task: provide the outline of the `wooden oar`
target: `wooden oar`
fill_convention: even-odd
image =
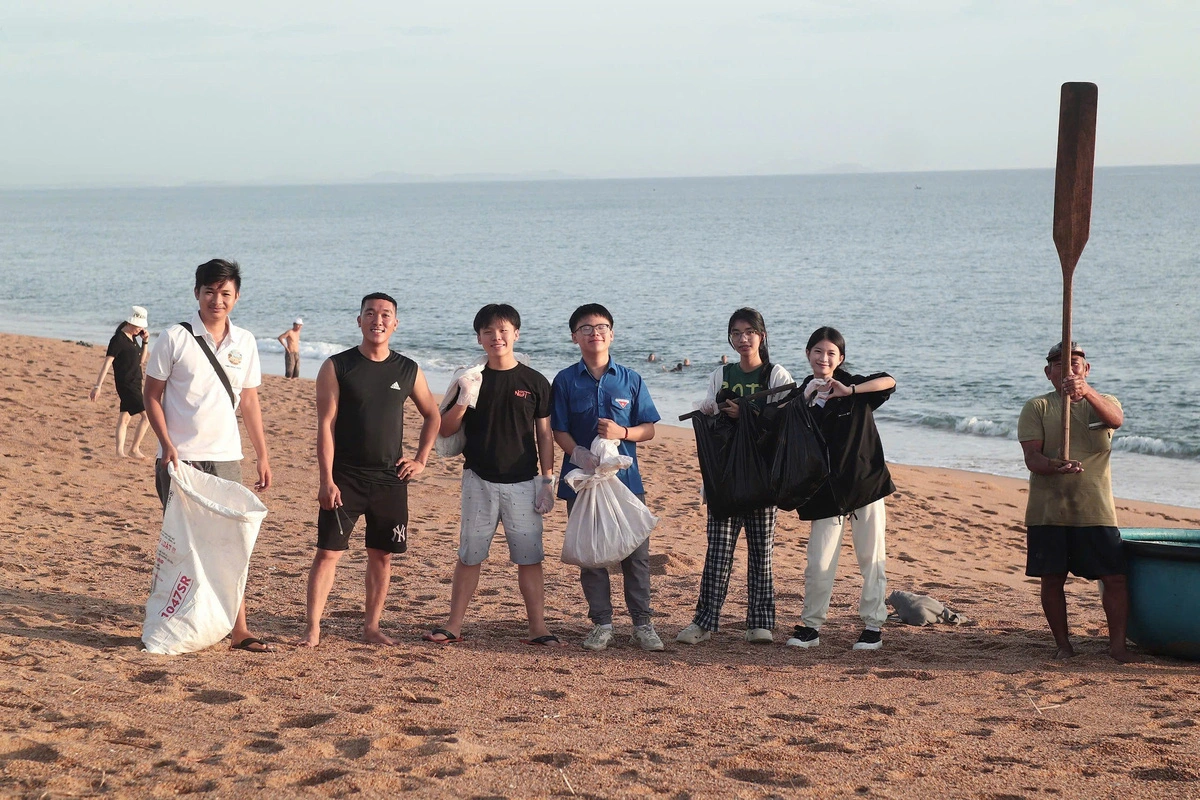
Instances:
[[[1072,288],[1074,271],[1089,237],[1092,194],[1098,90],[1096,84],[1083,82],[1067,82],[1061,86],[1060,111],[1053,219],[1053,238],[1060,257],[1063,279],[1062,352],[1060,374],[1065,378],[1072,371]],[[1063,392],[1062,405],[1062,460],[1069,460],[1070,396]]]
[[[779,393],[788,391],[797,387],[795,382],[770,388],[747,395],[737,399],[746,400],[758,399]],[[679,415],[679,421],[687,420],[702,414],[699,410]]]

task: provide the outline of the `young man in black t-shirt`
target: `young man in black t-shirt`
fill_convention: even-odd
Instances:
[[[450,616],[446,626],[434,629],[423,638],[442,645],[461,641],[462,623],[499,523],[503,523],[511,561],[517,565],[519,586],[526,605],[529,629],[528,645],[561,646],[559,639],[548,631],[544,617],[542,515],[552,510],[555,502],[553,436],[550,424],[550,384],[543,375],[517,360],[512,348],[519,337],[520,315],[508,304],[488,304],[475,316],[474,329],[487,357],[486,365],[468,370],[447,391],[457,393],[457,401],[442,414],[441,435],[451,436],[461,428],[465,434],[460,545],[453,578]]]
[[[348,549],[350,535],[360,515],[366,515],[365,537],[368,557],[363,639],[372,644],[395,644],[380,628],[380,620],[390,581],[392,554],[406,552],[408,534],[407,483],[423,471],[439,429],[438,408],[419,365],[389,348],[390,337],[397,327],[396,301],[384,293],[374,293],[363,298],[358,319],[363,341],[358,346],[332,356],[321,366],[316,383],[318,424],[317,453],[320,479],[317,550],[307,584],[306,633],[298,646],[316,647],[320,640],[320,621],[341,555]],[[423,419],[416,455],[410,458],[402,456],[404,403],[411,398]]]

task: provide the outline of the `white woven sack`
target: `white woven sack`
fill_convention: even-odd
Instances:
[[[172,655],[202,650],[224,639],[232,630],[244,592],[250,556],[267,509],[253,492],[238,483],[211,476],[181,462],[178,470],[170,463],[171,487],[165,511],[142,636],[143,644],[149,652]]]

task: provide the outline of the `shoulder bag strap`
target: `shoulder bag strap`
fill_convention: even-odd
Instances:
[[[178,323],[193,336],[215,370],[217,375],[226,391],[232,405],[236,410],[236,399],[227,374],[220,364],[213,352],[202,335],[196,334],[188,322]]]

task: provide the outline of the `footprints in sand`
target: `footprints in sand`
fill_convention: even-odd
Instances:
[[[211,705],[222,705],[241,701],[247,699],[244,695],[231,691],[215,689],[206,689],[195,692],[189,699]]]

